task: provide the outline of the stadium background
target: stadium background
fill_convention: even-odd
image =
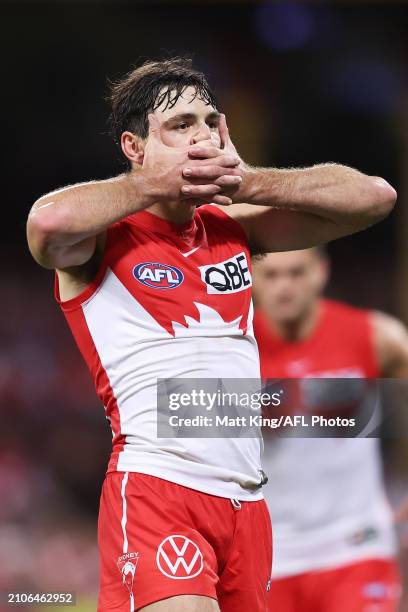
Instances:
[[[246,162],[287,167],[334,160],[386,178],[399,190],[399,206],[389,219],[364,233],[337,241],[330,248],[334,272],[328,294],[361,306],[384,309],[408,322],[407,253],[408,223],[406,174],[408,162],[407,6],[403,3],[271,2],[155,2],[1,2],[0,39],[2,74],[2,200],[0,356],[0,589],[75,590],[78,594],[78,612],[94,610],[97,580],[96,521],[100,487],[110,447],[110,432],[84,367],[52,296],[53,276],[31,261],[25,242],[25,221],[30,205],[43,193],[65,184],[106,177],[121,171],[120,159],[107,133],[108,106],[104,101],[107,78],[116,79],[138,61],[167,54],[193,53],[198,67],[206,72],[218,94],[221,109],[227,113],[234,141]],[[395,502],[408,490],[406,438],[385,441],[385,468],[391,496]],[[408,531],[406,525],[400,529],[402,557],[408,557]]]

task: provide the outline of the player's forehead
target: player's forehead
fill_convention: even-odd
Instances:
[[[197,93],[196,89],[189,85],[178,98],[174,105],[168,103],[168,97],[166,94],[160,105],[155,109],[155,113],[161,121],[166,121],[178,115],[182,115],[193,114],[204,119],[208,116],[214,113],[218,113],[214,107],[210,104],[207,104]],[[167,90],[164,87],[159,94],[159,100]],[[175,92],[170,92],[170,100],[175,94]]]
[[[306,268],[316,262],[316,254],[314,249],[306,249],[304,250],[283,252],[267,254],[260,262],[263,271],[285,272],[289,272],[295,269]]]

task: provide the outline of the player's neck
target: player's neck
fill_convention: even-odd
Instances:
[[[320,310],[320,303],[316,301],[296,319],[284,321],[273,321],[273,325],[278,336],[282,339],[288,342],[300,342],[309,339],[312,335],[316,327]]]
[[[148,211],[162,219],[178,224],[182,224],[189,221],[193,218],[196,206],[196,203],[191,200],[187,200],[181,203],[177,202],[172,202],[167,204],[159,203],[154,204],[148,208]]]

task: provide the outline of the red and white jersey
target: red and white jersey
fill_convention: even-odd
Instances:
[[[395,554],[396,548],[391,512],[384,490],[379,440],[375,438],[304,438],[265,436],[264,469],[269,478],[264,494],[270,508],[274,531],[274,577],[278,578],[320,569],[327,569],[367,558],[389,558]],[[254,327],[259,347],[262,377],[267,378],[374,378],[380,376],[374,346],[369,312],[328,300],[320,300],[318,321],[312,334],[303,341],[287,342],[278,337],[266,315],[260,311],[255,312]],[[333,385],[329,385],[328,397],[322,397],[324,410],[330,410],[330,401],[335,410],[337,398],[332,396]],[[300,394],[299,411],[310,412],[306,397]]]
[[[251,277],[250,256],[245,233],[239,224],[214,205],[206,205],[197,209],[191,222],[180,225],[166,221],[145,210],[127,217],[109,228],[103,261],[95,279],[78,297],[61,303],[56,286],[56,296],[93,377],[97,392],[105,408],[113,433],[113,448],[108,471],[132,471],[148,474],[215,495],[246,500],[261,499],[261,441],[256,438],[157,438],[157,378],[259,378],[259,357],[252,324]]]

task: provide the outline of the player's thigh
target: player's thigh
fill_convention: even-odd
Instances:
[[[180,596],[172,597],[149,605],[138,610],[138,612],[220,612],[220,609],[216,600],[208,597],[191,595],[184,595]]]
[[[217,561],[215,553],[210,543],[198,529],[184,508],[190,507],[196,497],[195,492],[157,478],[141,474],[116,472],[108,474],[103,485],[98,525],[98,539],[100,558],[100,584],[98,604],[98,612],[140,610],[159,602],[185,596],[198,596],[204,599],[205,611],[215,609],[208,606],[216,599]],[[165,607],[161,609],[177,610],[188,609],[180,607],[184,600],[176,607]],[[194,606],[194,610],[202,609]]]

